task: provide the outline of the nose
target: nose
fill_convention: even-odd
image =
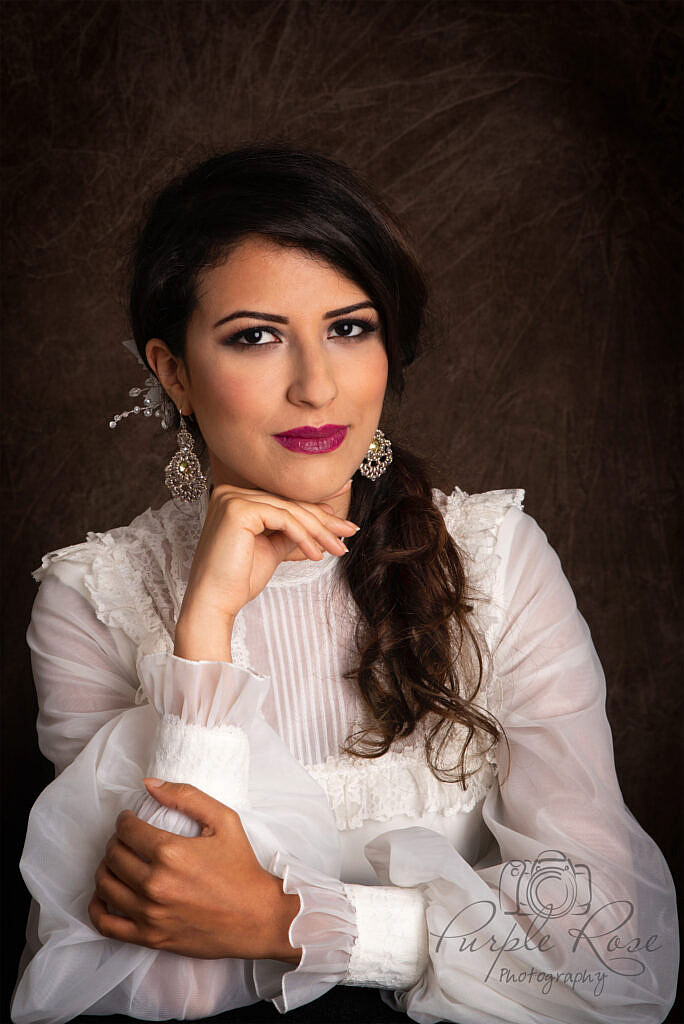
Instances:
[[[290,402],[318,408],[326,406],[336,397],[338,390],[330,355],[325,350],[319,339],[316,338],[293,347],[291,374],[287,396]]]

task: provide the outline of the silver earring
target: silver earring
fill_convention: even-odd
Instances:
[[[180,413],[180,428],[177,435],[178,448],[165,469],[165,483],[173,497],[185,502],[192,502],[198,500],[206,489],[206,476],[202,474],[200,462],[195,453],[193,439],[185,424],[182,413]]]
[[[378,428],[375,432],[367,453],[359,468],[361,474],[369,479],[376,480],[383,474],[392,461],[392,450],[390,441],[379,428]]]

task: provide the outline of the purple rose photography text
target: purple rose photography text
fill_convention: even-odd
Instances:
[[[429,931],[436,940],[435,955],[444,943],[457,943],[460,953],[491,954],[483,981],[495,980],[502,984],[536,985],[544,995],[549,993],[554,983],[574,989],[578,986],[591,986],[595,997],[602,994],[611,976],[638,977],[647,969],[647,957],[662,947],[657,934],[639,936],[629,924],[634,916],[634,904],[628,899],[616,899],[605,902],[593,899],[591,873],[587,865],[573,863],[567,855],[557,850],[545,850],[534,860],[513,860],[503,863],[499,879],[498,901],[485,899],[472,902],[453,915],[439,932]],[[536,951],[547,955],[548,964],[562,960],[563,969],[543,969],[530,965]],[[511,967],[510,954],[523,954]],[[528,918],[525,928],[518,917]]]

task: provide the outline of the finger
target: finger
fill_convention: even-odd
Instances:
[[[298,546],[307,557],[318,561],[322,556],[319,547],[331,549],[338,555],[345,553],[338,539],[331,534],[325,543],[321,541],[320,546],[296,514],[289,508],[275,504],[253,502],[238,498],[236,503],[231,506],[232,514],[236,517],[238,526],[251,533],[255,537],[262,535],[274,547],[276,554],[281,560],[288,552],[286,545],[266,534],[265,529],[280,532],[288,538],[293,547]],[[325,530],[314,516],[310,518],[318,523],[317,532]],[[297,510],[303,515],[302,510]]]
[[[105,864],[101,863],[98,867],[95,876],[95,894],[109,907],[110,911],[120,913],[127,917],[133,919],[137,916],[140,909],[140,897],[114,875]]]
[[[293,539],[298,546],[306,545],[302,550],[313,552],[312,557],[317,560],[321,557],[316,544],[334,554],[338,555],[346,553],[346,547],[339,539],[334,532],[325,525],[320,518],[300,505],[295,504],[288,507],[282,507],[278,505],[263,505],[264,524],[271,528],[280,529]]]
[[[169,842],[173,835],[165,830],[157,828],[143,821],[129,810],[124,810],[119,814],[116,824],[116,836],[134,853],[148,861],[152,861],[158,854],[161,848]]]
[[[145,785],[157,801],[171,808],[180,810],[202,826],[203,835],[212,835],[221,831],[229,820],[237,814],[234,810],[190,784],[169,782],[148,777],[144,779]]]
[[[311,552],[296,544],[286,535],[280,532],[273,531],[267,538],[275,552],[276,557],[278,562],[307,560],[312,557]],[[324,553],[320,546],[316,544],[317,552],[317,557],[321,558]]]
[[[354,523],[337,515],[332,506],[326,503],[321,503],[315,504],[304,502],[298,502],[295,504],[308,511],[321,521],[324,525],[328,527],[332,533],[338,536],[342,534],[349,536],[357,532],[358,526]]]
[[[132,889],[138,892],[142,892],[149,878],[151,871],[149,863],[138,856],[135,852],[114,836],[108,842],[103,861],[109,869],[115,876]]]
[[[308,502],[285,498],[279,495],[261,491],[240,491],[234,488],[235,492],[248,494],[250,501],[267,504],[296,513],[297,508],[303,509],[320,522],[328,523],[333,534],[337,531],[349,535],[356,533],[357,525],[335,514],[332,506],[321,503]],[[351,485],[351,480],[346,485],[330,497],[334,497],[341,493]]]
[[[90,919],[97,931],[103,936],[125,942],[146,945],[142,940],[138,925],[130,919],[110,913],[101,898],[94,894],[89,903],[88,912]]]

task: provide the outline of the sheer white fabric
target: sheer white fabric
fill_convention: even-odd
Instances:
[[[466,790],[436,780],[420,757],[419,734],[372,762],[339,753],[351,729],[368,724],[362,704],[343,672],[353,664],[354,604],[338,582],[337,558],[280,565],[266,589],[237,616],[232,663],[188,662],[173,655],[173,629],[206,508],[149,510],[131,524],[45,557],[28,635],[39,701],[38,736],[58,775],[32,809],[21,869],[33,899],[26,954],[11,1013],[16,1024],[60,1024],[81,1013],[125,1013],[145,1019],[198,1018],[267,998],[283,1013],[316,998],[336,984],[375,986],[388,1004],[417,1022],[662,1022],[673,1000],[678,956],[674,886],[662,854],[625,807],[615,773],[602,670],[560,564],[536,523],[521,511],[522,491],[469,495],[434,495],[465,560],[486,661],[485,682],[475,702],[497,715],[509,739],[487,755],[476,743],[467,764],[476,771]],[[196,960],[103,939],[86,916],[93,876],[119,811],[128,806],[160,828],[193,835],[193,822],[157,804],[141,786],[142,776],[158,765],[236,807],[258,858],[302,903],[288,937],[304,954],[297,968],[278,961]],[[465,734],[457,729],[450,749],[457,752]]]

